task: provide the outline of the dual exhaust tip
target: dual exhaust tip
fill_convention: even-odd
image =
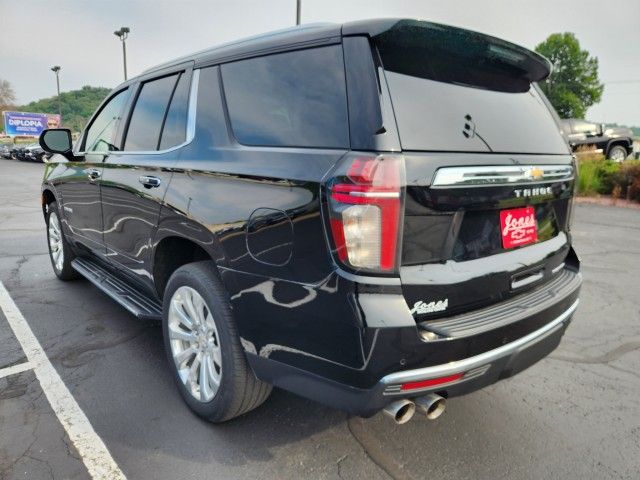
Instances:
[[[446,407],[446,399],[433,393],[412,400],[406,399],[397,400],[389,404],[383,411],[386,415],[390,417],[398,424],[403,424],[408,422],[412,418],[416,411],[424,415],[430,420],[435,420],[443,413]]]

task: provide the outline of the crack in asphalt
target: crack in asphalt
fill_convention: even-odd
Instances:
[[[15,459],[11,459],[7,451],[4,447],[0,452],[0,479],[8,478],[7,474],[12,472],[16,464],[25,457],[29,457],[29,453],[38,438],[36,434],[40,420],[40,415],[34,407],[35,402],[40,398],[40,394],[37,397],[29,400],[29,406],[23,414],[23,425],[33,425],[30,434],[32,439],[28,445]],[[6,378],[7,387],[0,391],[0,399],[4,400],[8,399],[21,397],[25,395],[31,383],[35,380],[35,376],[26,377],[25,375],[20,374]]]
[[[355,417],[351,417],[346,421],[351,434],[360,445],[366,455],[371,460],[388,475],[395,480],[414,480],[414,477],[404,470],[402,465],[398,464],[395,460],[380,447],[375,436],[370,434],[365,427],[364,422],[361,418]]]
[[[347,458],[349,454],[345,454],[336,461],[337,469],[337,474],[339,478],[344,478],[342,475],[341,466],[341,462]]]
[[[608,364],[613,361],[626,354],[635,350],[640,349],[640,341],[635,342],[627,342],[602,355],[593,357],[577,357],[559,354],[551,354],[549,358],[570,363],[591,364]]]
[[[20,286],[21,282],[20,276],[22,267],[30,260],[26,255],[22,255],[20,259],[16,261],[14,268],[10,272],[6,282],[5,283],[6,285],[10,285],[13,287]]]
[[[76,345],[65,351],[50,358],[53,360],[58,360],[63,367],[67,368],[75,368],[87,364],[95,357],[87,354],[94,353],[101,350],[106,350],[125,343],[138,337],[153,327],[153,325],[144,325],[144,326],[127,334],[111,340],[103,340],[81,346]],[[88,358],[79,358],[83,356]]]

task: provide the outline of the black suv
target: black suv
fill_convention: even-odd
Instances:
[[[47,130],[39,140],[54,155],[46,167],[41,195],[54,271],[64,281],[81,274],[139,318],[162,320],[169,367],[185,400],[196,413],[214,422],[229,420],[262,404],[273,385],[363,417],[383,410],[402,424],[418,411],[433,419],[443,411],[445,399],[476,390],[531,366],[557,346],[577,306],[581,278],[569,231],[574,175],[572,157],[552,109],[535,83],[549,75],[549,61],[526,49],[486,35],[422,21],[386,19],[299,27],[225,45],[160,65],[117,87],[105,100],[72,150],[69,130]]]
[[[586,148],[592,148],[600,151],[609,159],[618,162],[624,161],[633,151],[633,133],[631,129],[623,127],[611,127],[607,128],[605,124],[600,124],[578,119],[565,119],[561,121],[562,128],[571,147],[574,151],[578,151],[581,147]]]

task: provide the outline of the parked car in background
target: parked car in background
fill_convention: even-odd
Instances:
[[[12,158],[11,153],[13,146],[10,144],[0,144],[0,157],[7,159],[11,159]]]
[[[275,385],[356,415],[371,416],[382,409],[399,424],[408,421],[416,410],[433,419],[444,410],[445,399],[472,392],[524,370],[556,349],[577,307],[581,280],[579,260],[571,245],[570,220],[575,173],[572,156],[551,107],[536,83],[550,75],[550,62],[533,51],[487,35],[423,21],[386,19],[299,27],[209,49],[151,69],[115,88],[96,112],[73,149],[69,129],[46,130],[39,142],[54,155],[46,165],[41,192],[52,269],[62,281],[84,276],[139,318],[162,321],[169,370],[186,403],[199,415],[215,422],[228,420],[261,405]]]
[[[24,154],[25,160],[29,161],[33,161],[43,163],[48,156],[43,149],[38,143],[29,145],[25,148],[25,152]]]
[[[13,154],[14,158],[20,161],[25,161],[26,159],[26,145],[20,145],[15,147],[14,152]]]
[[[23,161],[35,161],[42,162],[44,157],[45,153],[41,146],[37,143],[32,143],[20,147],[16,149],[15,155],[18,160]]]
[[[15,144],[10,148],[9,154],[10,152],[10,158],[13,159],[17,159],[18,152],[20,149],[20,147]]]
[[[605,124],[589,122],[581,119],[563,119],[561,122],[564,133],[573,151],[576,151],[581,148],[592,148],[601,151],[607,158],[617,162],[622,162],[633,152],[633,133],[631,129],[620,127],[613,127],[607,128]]]

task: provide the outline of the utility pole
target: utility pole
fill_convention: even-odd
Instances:
[[[301,17],[301,0],[296,0],[296,25],[300,25]]]
[[[127,79],[127,72],[126,49],[126,40],[130,31],[129,27],[122,27],[118,30],[114,31],[114,35],[120,38],[121,42],[122,42],[123,54],[124,78],[126,82]]]
[[[61,114],[61,106],[60,89],[59,76],[59,72],[62,68],[59,66],[54,66],[50,69],[55,73],[56,77],[57,91],[58,113],[60,116],[60,121],[62,117]]]

